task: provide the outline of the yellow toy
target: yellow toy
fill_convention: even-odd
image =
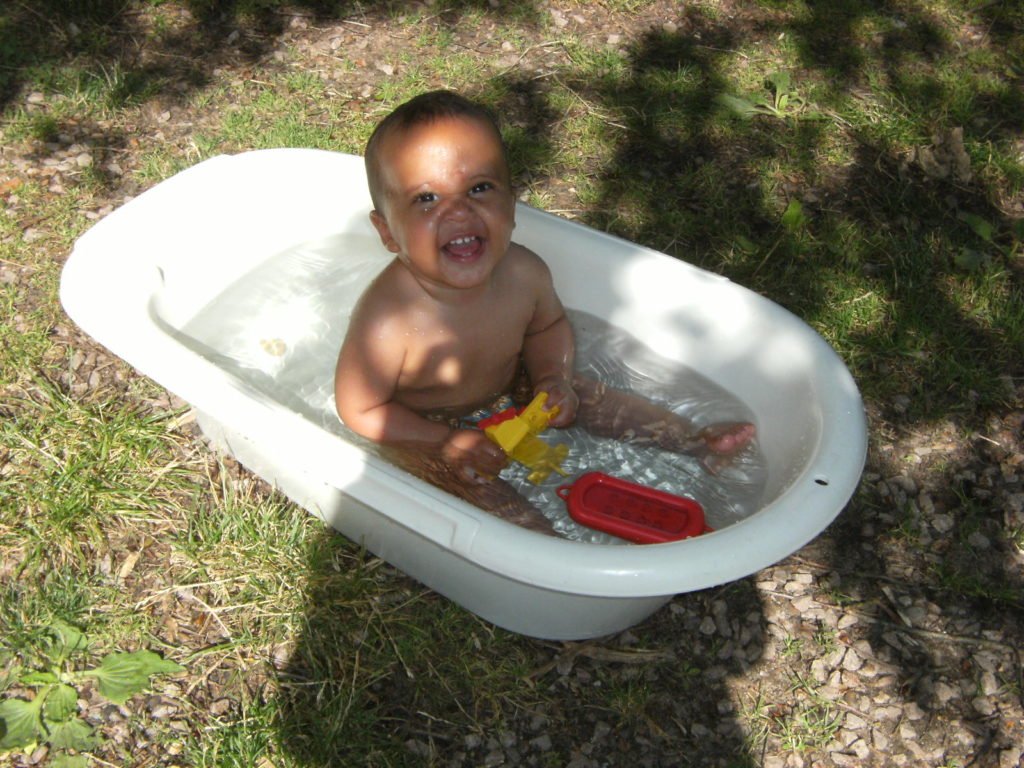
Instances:
[[[546,412],[543,407],[547,399],[547,392],[540,392],[521,413],[516,414],[515,409],[509,409],[479,423],[488,437],[499,446],[509,457],[533,470],[526,478],[533,484],[540,484],[554,471],[564,476],[568,474],[560,466],[568,453],[568,446],[564,444],[550,446],[536,436],[547,428],[559,411],[557,406]]]

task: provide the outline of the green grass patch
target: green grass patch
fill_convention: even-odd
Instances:
[[[690,698],[721,694],[702,674],[721,648],[667,614],[636,631],[643,646],[686,649],[675,660],[626,674],[581,655],[567,673],[549,663],[567,648],[518,638],[490,626],[396,572],[201,447],[185,429],[185,411],[150,406],[163,393],[137,378],[116,389],[71,389],[71,348],[56,292],[63,259],[96,211],[213,155],[270,147],[311,147],[360,153],[376,121],[398,103],[428,88],[453,87],[485,101],[501,118],[516,183],[532,202],[726,275],[789,308],[820,332],[850,367],[875,415],[901,396],[910,402],[895,433],[922,431],[951,419],[969,436],[1006,405],[1006,380],[1024,377],[1024,291],[1022,283],[1022,12],[1014,3],[946,2],[894,6],[851,0],[826,5],[762,0],[734,18],[712,3],[674,9],[675,32],[647,0],[606,0],[589,28],[572,17],[595,14],[583,4],[555,3],[565,26],[534,2],[405,4],[184,0],[51,0],[4,5],[0,16],[0,254],[0,687],[10,690],[10,669],[39,662],[52,621],[72,622],[95,638],[99,652],[152,646],[190,664],[188,684],[172,692],[185,734],[129,702],[133,729],[154,728],[153,742],[183,750],[174,760],[200,766],[430,765],[465,751],[470,763],[514,720],[543,713],[555,744],[539,761],[559,766],[593,731],[594,719],[653,743],[688,719]],[[934,594],[1000,610],[1019,607],[1019,589],[993,552],[1024,547],[1021,529],[999,531],[996,511],[965,496],[950,550],[923,577]],[[753,741],[731,763],[747,765],[764,744],[818,760],[834,736],[841,713],[797,677],[780,706],[757,699],[743,710]],[[62,174],[60,191],[51,191],[52,168],[68,144],[64,135],[125,166],[122,180],[97,167]],[[898,518],[882,543],[910,559],[928,553],[919,515],[885,508]],[[795,665],[838,644],[834,636],[784,638],[781,661]],[[955,131],[970,174],[943,174],[940,144]],[[158,759],[103,752],[108,765]],[[977,532],[989,538],[993,549],[979,550]],[[728,669],[740,683],[749,670]]]
[[[12,384],[19,380],[32,375],[34,364],[42,358],[51,347],[51,341],[48,332],[49,313],[39,310],[26,313],[18,309],[24,292],[13,285],[0,285],[0,316],[5,321],[0,323],[0,341],[10,358],[10,363],[0,371],[0,384]]]
[[[18,515],[21,524],[57,551],[76,558],[91,541],[95,545],[103,527],[115,516],[147,516],[152,514],[154,497],[177,471],[170,456],[171,437],[165,427],[169,415],[149,416],[138,413],[130,406],[115,404],[89,405],[73,400],[52,385],[41,381],[32,393],[6,405],[11,416],[0,427],[0,444],[19,471],[5,477],[0,485],[0,505]],[[148,467],[154,474],[139,471]]]

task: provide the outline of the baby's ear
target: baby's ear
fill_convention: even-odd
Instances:
[[[391,232],[388,224],[384,216],[378,210],[372,210],[370,213],[371,222],[377,231],[383,245],[390,252],[398,254],[400,249]]]

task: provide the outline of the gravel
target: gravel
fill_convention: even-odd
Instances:
[[[443,765],[466,766],[746,765],[785,768],[808,766],[1024,766],[1024,624],[1022,532],[1024,528],[1024,387],[1008,378],[1006,407],[991,417],[983,432],[967,434],[956,420],[926,426],[905,421],[909,398],[873,406],[869,416],[874,440],[860,491],[851,506],[825,534],[786,560],[732,586],[679,597],[636,630],[589,643],[536,644],[545,660],[534,679],[551,703],[546,709],[511,713],[505,729],[493,734],[450,734],[446,741],[412,735],[404,742],[412,759]],[[141,162],[141,142],[187,140],[198,118],[186,110],[157,108],[139,114],[135,141],[116,154],[103,145],[107,126],[68,123],[51,143],[0,150],[0,173],[8,215],[19,216],[16,179],[37,178],[57,198],[82,174],[100,172],[108,184],[86,216],[97,220],[139,192],[128,173]],[[387,54],[394,42],[379,30],[340,25],[328,30],[300,23],[290,26],[277,43],[290,56],[325,62],[337,46],[362,37],[368,63],[362,81],[347,86],[353,101],[369,95],[366,85],[392,73]],[[133,372],[66,323],[53,327],[54,360],[66,360],[63,383],[73,397],[127,392]],[[645,714],[626,724],[602,710],[575,708],[584,691],[611,680],[624,687],[642,686],[649,696]],[[81,708],[113,741],[147,749],[146,735],[128,726],[133,710],[109,705],[88,691]],[[140,703],[149,718],[187,732],[179,697],[163,692]],[[552,13],[555,27],[589,27],[611,46],[623,39],[624,30],[607,30],[585,8]],[[0,262],[0,283],[21,288],[27,314],[37,297],[32,268]],[[28,220],[20,233],[28,243],[47,240],[46,225]],[[977,576],[982,586],[973,591],[945,580],[951,571]],[[219,696],[208,708],[213,717],[231,716],[234,700]],[[22,95],[24,110],[45,109],[49,96],[36,92]],[[148,404],[158,411],[182,405],[169,397]],[[23,762],[35,766],[47,757],[43,747]],[[997,596],[983,585],[1004,584],[1008,594]],[[665,681],[688,679],[685,691]],[[16,329],[25,322],[17,312],[10,321]],[[163,745],[160,759],[177,754]]]

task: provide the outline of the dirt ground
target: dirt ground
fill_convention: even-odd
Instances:
[[[538,645],[549,666],[540,672],[552,690],[550,710],[510,719],[507,731],[487,739],[458,733],[407,733],[410,760],[441,765],[603,765],[916,766],[1024,767],[1024,553],[1006,544],[1004,532],[1024,529],[1024,385],[1007,377],[1006,407],[990,415],[984,429],[967,428],[954,417],[925,427],[907,420],[907,402],[869,404],[871,442],[863,484],[849,507],[821,537],[784,561],[728,588],[678,597],[646,626],[644,636],[661,638],[654,658],[627,664],[613,652],[636,648],[635,633],[592,643]],[[176,55],[144,50],[138,55],[180,78],[183,93],[198,82],[232,85],[299,57],[355,109],[370,109],[373,88],[389,75],[389,52],[397,42],[386,24],[371,20],[327,20],[300,12],[279,15],[267,29],[218,29],[234,43],[210,49],[202,38],[184,39]],[[100,168],[106,183],[89,218],[100,218],[142,189],[132,176],[153,144],[186,148],[197,131],[211,116],[171,94],[146,101],[129,123],[84,122],[62,126],[61,135],[45,145],[29,142],[0,150],[0,180],[42,178],[56,200],[84,167]],[[69,323],[58,331],[73,362],[69,390],[74,396],[109,386],[127,392],[130,373]],[[645,687],[650,704],[666,716],[621,724],[594,710],[561,713],[597,677]],[[609,28],[599,5],[557,3],[551,10],[557,23],[606,41],[679,22],[672,3],[653,4],[626,27]],[[537,45],[522,52],[495,51],[520,71],[542,73],[559,50]],[[1005,585],[1006,595],[949,582],[941,577],[959,562],[978,572],[979,583]],[[360,50],[364,66],[351,70],[339,66],[333,54],[340,46]],[[683,696],[662,663],[696,669]],[[552,208],[571,208],[575,201],[554,180],[549,187]],[[0,281],[29,283],[29,274],[12,264],[0,264]],[[460,32],[459,45],[486,47],[488,29]],[[814,744],[815,718],[835,720],[830,737]],[[44,94],[18,93],[27,109],[46,103]],[[25,220],[22,236],[34,238],[47,223]],[[49,300],[28,288],[29,301]]]

